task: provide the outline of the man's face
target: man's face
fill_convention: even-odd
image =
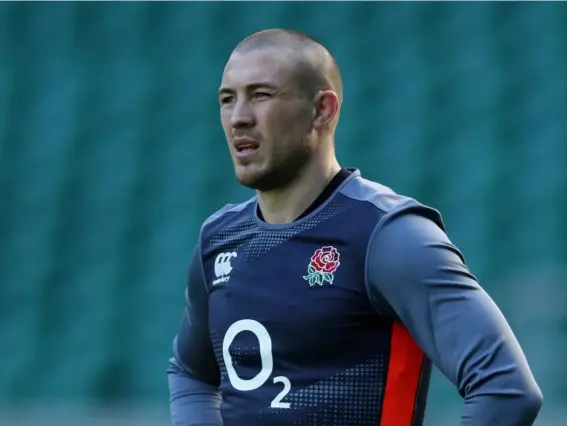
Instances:
[[[244,53],[233,53],[224,70],[219,96],[221,120],[235,168],[236,176],[240,183],[251,188],[264,191],[280,188],[291,182],[312,157],[311,139],[312,123],[315,111],[313,101],[303,96],[294,80],[293,51],[279,48],[260,48]]]

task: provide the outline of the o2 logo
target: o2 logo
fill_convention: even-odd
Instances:
[[[273,373],[273,364],[272,341],[268,331],[261,323],[250,319],[243,319],[232,324],[228,329],[223,340],[223,357],[230,383],[236,389],[240,391],[253,391],[263,386]],[[258,340],[259,344],[261,360],[261,370],[257,375],[249,379],[243,379],[239,377],[234,367],[229,348],[237,335],[243,331],[252,332]],[[283,390],[275,397],[271,403],[271,408],[290,409],[290,403],[282,402],[283,398],[291,391],[291,382],[286,376],[277,376],[272,379],[274,384],[279,383],[283,383]]]

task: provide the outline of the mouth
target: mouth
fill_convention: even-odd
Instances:
[[[259,149],[260,145],[259,143],[252,139],[246,138],[237,138],[233,140],[235,152],[238,157],[246,157],[255,153]]]

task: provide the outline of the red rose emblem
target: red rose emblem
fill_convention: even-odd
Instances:
[[[339,259],[340,255],[336,248],[328,246],[326,246],[319,249],[315,252],[311,258],[310,266],[318,272],[329,273],[333,273],[337,269],[340,264]]]
[[[308,268],[308,274],[302,278],[309,282],[310,287],[317,285],[321,286],[326,282],[332,285],[334,280],[334,273],[340,265],[340,260],[339,262],[340,255],[337,249],[331,246],[325,246],[317,250],[312,256]]]

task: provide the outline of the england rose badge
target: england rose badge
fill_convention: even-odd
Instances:
[[[308,268],[308,275],[302,277],[308,281],[311,287],[317,285],[322,286],[326,282],[332,285],[334,278],[334,273],[340,265],[340,254],[336,248],[331,246],[325,246],[316,250],[312,256]]]

